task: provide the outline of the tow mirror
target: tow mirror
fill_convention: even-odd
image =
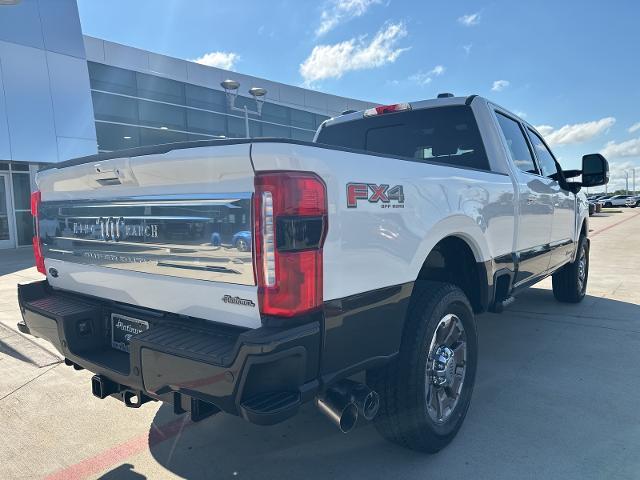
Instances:
[[[599,186],[607,184],[609,180],[609,166],[607,161],[604,156],[598,153],[592,154],[584,155],[582,159],[582,181],[581,183],[583,187],[588,187]]]

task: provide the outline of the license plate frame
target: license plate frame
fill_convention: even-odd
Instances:
[[[143,332],[149,329],[149,322],[144,320],[139,319],[116,313],[112,313],[110,318],[111,324],[111,347],[126,353],[130,353],[130,340],[132,336]]]

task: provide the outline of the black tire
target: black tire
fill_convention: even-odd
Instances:
[[[553,292],[557,301],[568,303],[578,303],[585,297],[588,279],[589,265],[589,242],[585,235],[580,235],[576,257],[574,261],[564,266],[559,270],[553,274],[552,279]],[[581,266],[582,255],[584,255],[584,264]]]
[[[462,425],[470,403],[476,374],[478,350],[476,326],[472,309],[466,296],[459,288],[451,284],[431,281],[419,281],[415,285],[407,316],[404,332],[398,357],[390,364],[378,369],[369,371],[367,375],[367,382],[380,395],[380,410],[374,421],[375,426],[380,434],[389,441],[414,450],[431,453],[437,452],[451,442]],[[435,340],[437,344],[436,329],[448,314],[456,316],[462,324],[466,341],[463,379],[456,401],[446,419],[440,423],[434,420],[427,411],[427,388],[447,389],[447,387],[430,387],[433,383],[427,379],[427,364],[434,352],[429,350]],[[451,371],[458,372],[457,362]]]

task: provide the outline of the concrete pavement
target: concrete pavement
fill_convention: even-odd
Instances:
[[[128,409],[114,399],[99,400],[90,395],[90,372],[79,372],[58,363],[61,357],[44,342],[19,334],[14,328],[19,316],[15,295],[15,283],[39,276],[30,265],[30,250],[0,252],[0,458],[0,478],[110,479],[223,478],[318,478],[417,479],[445,477],[454,478],[638,478],[640,474],[640,320],[640,210],[622,210],[591,218],[591,268],[587,298],[579,305],[561,305],[552,298],[549,279],[526,292],[502,315],[486,314],[478,317],[480,359],[476,388],[467,419],[455,441],[441,453],[430,456],[404,450],[381,440],[371,425],[361,424],[354,432],[344,436],[311,406],[304,407],[300,415],[275,427],[257,427],[231,416],[219,415],[194,425],[173,415],[171,407],[149,402],[138,410]]]

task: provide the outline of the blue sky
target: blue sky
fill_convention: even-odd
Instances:
[[[458,95],[481,94],[518,113],[541,130],[565,166],[576,167],[582,154],[603,151],[611,162],[614,187],[624,186],[624,172],[636,166],[637,184],[640,190],[640,28],[640,4],[631,0],[620,0],[612,3],[543,0],[534,2],[498,0],[484,2],[408,0],[274,0],[270,1],[156,0],[112,0],[105,2],[78,0],[83,30],[86,34],[180,58],[191,59],[282,82],[313,88],[330,93],[384,103],[432,98],[439,92],[452,92]]]

